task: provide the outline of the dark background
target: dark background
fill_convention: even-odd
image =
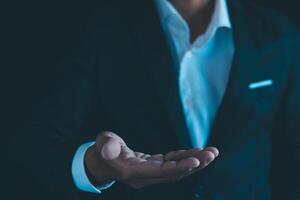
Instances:
[[[56,80],[57,76],[63,72],[63,68],[58,65],[59,61],[66,57],[71,56],[73,51],[84,37],[86,24],[95,3],[100,1],[52,0],[54,1],[24,1],[12,2],[2,6],[4,9],[4,22],[1,26],[1,30],[4,35],[1,45],[4,53],[1,62],[1,68],[5,73],[2,79],[4,88],[1,97],[3,107],[1,112],[6,120],[2,127],[4,127],[2,140],[8,156],[10,151],[20,151],[20,156],[24,156],[18,148],[9,146],[8,140],[10,136],[18,134],[26,134],[19,128],[26,117],[27,119],[35,108],[35,104],[49,92],[52,84]],[[296,0],[247,0],[254,1],[268,8],[279,10],[290,18],[300,28],[300,16]],[[7,186],[15,191],[13,185],[18,184],[26,184],[23,179],[22,172],[18,172],[18,168],[11,166],[9,161],[7,162],[8,174]],[[11,174],[17,174],[18,179],[11,179]],[[19,192],[22,188],[18,188]]]

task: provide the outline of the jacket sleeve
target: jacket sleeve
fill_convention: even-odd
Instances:
[[[293,44],[289,46],[289,65],[284,66],[288,68],[289,72],[288,82],[285,89],[279,112],[278,113],[273,134],[272,151],[272,171],[271,175],[272,193],[272,199],[276,200],[279,199],[285,199],[296,200],[300,199],[300,47],[298,40],[293,40]]]
[[[291,179],[289,185],[291,189],[291,199],[295,200],[300,198],[300,44],[300,40],[296,40],[297,47],[296,47],[294,52],[295,54],[292,65],[290,83],[290,88],[288,96],[287,104],[286,131],[289,136],[288,144],[290,149],[290,155],[286,155],[291,158],[290,166],[291,164]]]

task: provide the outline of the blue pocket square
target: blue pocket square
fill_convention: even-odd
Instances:
[[[273,85],[273,80],[269,79],[270,80],[266,80],[253,83],[249,84],[249,89],[251,89],[251,90],[259,88]]]

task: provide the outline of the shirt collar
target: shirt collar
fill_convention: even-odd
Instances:
[[[214,12],[209,25],[207,29],[208,32],[214,32],[219,28],[224,27],[232,29],[231,28],[231,24],[226,0],[216,0]],[[177,10],[174,7],[168,0],[155,0],[158,8],[158,10],[162,23],[164,23],[167,18],[172,15],[180,16],[181,17]]]

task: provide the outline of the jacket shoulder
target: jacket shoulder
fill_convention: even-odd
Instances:
[[[252,24],[254,30],[259,30],[255,32],[261,36],[259,37],[266,37],[265,39],[267,42],[267,38],[275,39],[282,39],[287,40],[285,39],[299,38],[299,30],[297,27],[286,15],[279,11],[274,9],[268,8],[253,1],[241,1],[243,11],[244,11],[247,17],[249,22],[252,22],[248,24]]]

